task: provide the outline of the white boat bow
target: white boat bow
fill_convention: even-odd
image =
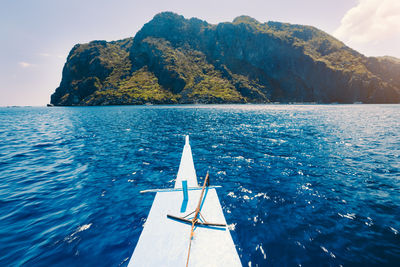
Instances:
[[[156,195],[143,230],[137,244],[129,263],[128,267],[143,266],[185,266],[188,258],[189,240],[191,232],[191,225],[178,220],[167,217],[167,214],[172,214],[178,217],[183,217],[191,212],[196,210],[202,191],[193,189],[202,189],[198,186],[196,173],[193,161],[191,149],[187,135],[182,155],[174,189],[167,191],[160,191],[156,189]],[[203,226],[195,227],[194,234],[191,245],[189,266],[242,266],[228,228],[222,227]],[[208,221],[217,222],[223,226],[226,222],[215,188],[208,187],[204,192],[201,208],[201,214]],[[182,187],[183,181],[187,181],[189,190],[187,190],[188,200],[184,202],[184,196]]]

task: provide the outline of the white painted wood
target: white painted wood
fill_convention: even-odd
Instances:
[[[159,189],[149,189],[140,191],[141,194],[145,193],[149,193],[166,192],[177,191],[181,191],[184,189],[180,188],[161,188]],[[202,187],[188,187],[188,190],[202,190]],[[221,188],[222,186],[217,185],[215,186],[208,186],[208,188]]]
[[[185,144],[183,150],[181,159],[177,176],[174,188],[182,188],[182,180],[187,180],[188,184],[188,187],[198,187],[197,178],[193,160],[191,148],[189,141],[189,136],[187,135],[185,139]]]
[[[146,222],[128,266],[130,267],[157,266],[172,266],[176,267],[185,266],[188,252],[191,225],[171,219],[167,218],[167,214],[169,214],[182,217],[195,210],[201,194],[201,190],[188,190],[189,198],[185,212],[181,212],[183,201],[183,195],[181,191],[157,192]],[[195,227],[190,256],[189,266],[242,266],[229,231],[226,227]],[[205,193],[204,201],[201,209],[201,213],[208,222],[219,223],[226,223],[224,215],[215,188],[208,188]],[[192,156],[189,143],[187,137],[185,146],[182,157],[177,179],[184,176],[179,176],[179,172],[190,175],[185,176],[193,181],[194,177],[197,187],[197,179],[195,174]]]

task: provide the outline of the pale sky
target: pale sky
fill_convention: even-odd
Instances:
[[[62,69],[71,48],[78,43],[84,43],[94,40],[105,40],[109,41],[134,36],[137,31],[156,14],[163,11],[173,11],[188,18],[195,17],[214,23],[229,21],[240,15],[248,15],[262,22],[271,20],[296,24],[312,25],[335,36],[354,49],[368,56],[380,56],[387,55],[400,57],[400,0],[337,0],[333,1],[317,0],[262,0],[237,1],[233,0],[205,0],[201,1],[183,0],[140,0],[4,0],[0,0],[0,106],[19,105],[27,105],[40,106],[50,102],[50,96],[61,81]]]

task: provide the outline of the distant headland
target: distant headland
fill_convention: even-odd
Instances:
[[[70,52],[64,67],[60,85],[51,96],[51,104],[56,106],[87,105],[111,105],[201,103],[258,103],[281,102],[351,103],[357,102],[368,103],[400,103],[400,60],[392,57],[367,57],[350,48],[330,35],[314,27],[276,22],[261,23],[254,19],[246,16],[238,17],[231,22],[220,23],[216,25],[195,18],[187,19],[170,11],[158,14],[149,22],[145,24],[135,37],[111,42],[99,41],[75,45]]]

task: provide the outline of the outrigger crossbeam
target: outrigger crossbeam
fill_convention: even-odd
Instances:
[[[183,217],[173,216],[175,215],[170,215],[168,214],[167,216],[168,218],[183,222],[184,223],[192,224],[192,220],[191,219],[187,219]],[[203,222],[199,221],[198,221],[194,224],[198,225],[209,226],[213,226],[226,227],[226,224],[215,223],[211,223],[206,221]]]

